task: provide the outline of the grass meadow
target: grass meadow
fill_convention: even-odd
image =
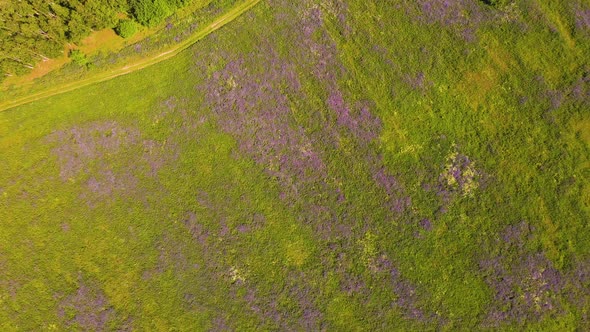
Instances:
[[[129,75],[0,112],[0,326],[3,331],[55,330],[120,331],[435,331],[577,331],[590,329],[590,10],[588,0],[550,1],[406,0],[394,1],[320,0],[268,0],[173,58]]]

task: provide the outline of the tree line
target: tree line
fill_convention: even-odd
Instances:
[[[4,1],[0,0],[0,81],[10,76],[24,74],[30,71],[38,61],[61,56],[66,44],[77,44],[92,31],[107,28],[114,28],[122,37],[130,37],[136,30],[138,24],[151,27],[157,25],[179,8],[194,0],[45,0],[12,0]]]

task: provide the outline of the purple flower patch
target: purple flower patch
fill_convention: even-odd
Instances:
[[[542,253],[528,253],[524,245],[529,235],[530,229],[527,223],[522,222],[516,225],[509,226],[503,231],[497,245],[500,249],[500,254],[480,261],[480,267],[483,271],[486,281],[494,291],[494,304],[489,310],[488,315],[483,324],[489,326],[498,326],[505,323],[523,323],[528,321],[541,319],[547,315],[561,312],[561,307],[559,295],[564,286],[564,277]]]
[[[489,19],[491,14],[485,12],[483,8],[476,1],[470,0],[419,0],[417,2],[421,11],[421,15],[418,20],[423,23],[428,24],[437,23],[443,26],[457,29],[466,41],[475,41],[475,36],[474,32],[481,23]]]
[[[454,197],[461,196],[470,196],[474,195],[477,188],[479,187],[482,174],[475,166],[475,162],[467,156],[459,152],[454,145],[452,150],[448,156],[442,172],[439,176],[438,183],[437,194],[443,201],[443,209],[447,206]]]
[[[400,272],[386,255],[383,254],[378,256],[375,260],[372,268],[373,272],[379,275],[383,274],[387,275],[391,289],[396,294],[396,300],[391,303],[391,306],[395,308],[399,308],[407,318],[420,321],[426,323],[434,324],[438,322],[440,318],[438,315],[432,313],[428,313],[419,307],[419,300],[416,288],[411,282],[402,277]]]
[[[196,214],[192,212],[188,212],[183,222],[194,239],[202,246],[207,246],[207,241],[210,236],[209,231],[202,225],[198,222]]]
[[[263,321],[273,324],[281,330],[288,331],[298,330],[307,331],[325,331],[323,319],[323,315],[316,306],[315,301],[317,297],[313,289],[305,285],[305,276],[293,273],[286,280],[287,285],[264,294],[253,286],[249,287],[244,298],[247,304],[247,307]],[[289,299],[293,307],[288,309],[281,305],[277,300],[281,296]]]
[[[373,178],[377,184],[385,190],[386,196],[385,206],[387,206],[390,212],[396,215],[403,213],[408,208],[411,206],[411,197],[405,195],[405,191],[395,177],[390,174],[386,171],[385,167],[381,166],[373,173]]]
[[[94,160],[100,159],[107,155],[117,153],[121,150],[137,143],[139,139],[139,132],[135,129],[125,128],[112,121],[110,122],[99,122],[91,123],[83,127],[75,127],[65,131],[59,131],[55,132],[48,137],[50,142],[59,144],[53,151],[58,159],[60,167],[60,177],[65,181],[77,175],[81,172],[88,171],[88,163]]]
[[[325,166],[319,153],[314,147],[310,138],[301,127],[293,126],[291,115],[293,111],[283,89],[287,87],[296,94],[299,84],[293,71],[288,64],[282,62],[270,54],[264,62],[264,72],[254,73],[249,71],[246,61],[261,61],[261,59],[243,59],[230,61],[222,71],[215,73],[207,84],[208,94],[208,102],[212,108],[221,127],[224,131],[231,134],[237,139],[240,150],[248,155],[265,168],[268,174],[276,178],[282,185],[286,198],[297,198],[307,184],[318,181],[325,176]]]
[[[47,137],[47,141],[54,146],[52,153],[56,156],[60,177],[64,182],[75,181],[84,178],[86,190],[79,195],[92,207],[98,202],[109,199],[116,195],[121,196],[130,196],[138,194],[139,177],[143,175],[150,177],[156,177],[159,170],[165,165],[178,157],[178,152],[173,148],[173,144],[162,143],[152,140],[142,140],[139,130],[133,127],[123,127],[114,121],[94,122],[64,130],[54,132]],[[124,164],[119,167],[115,168],[113,164],[120,161]],[[130,154],[137,157],[129,159]]]
[[[582,259],[576,263],[572,270],[567,274],[567,298],[580,314],[581,320],[580,328],[587,331],[590,327],[590,311],[587,310],[590,308],[590,259]]]
[[[420,227],[425,230],[428,231],[432,230],[432,222],[428,219],[421,219],[419,223]]]
[[[342,127],[347,128],[352,134],[363,142],[369,142],[377,137],[381,130],[381,121],[370,112],[368,105],[359,103],[353,113],[349,107],[346,104],[341,92],[337,90],[331,92],[330,96],[328,98],[327,103],[330,109],[334,111],[337,117],[337,124]]]
[[[415,75],[406,75],[405,80],[406,83],[415,90],[424,92],[426,89],[432,85],[431,81],[427,80],[426,76],[424,72],[420,72]]]
[[[64,298],[60,303],[58,307],[58,315],[64,322],[66,326],[80,328],[87,331],[104,331],[114,328],[110,325],[117,320],[116,314],[109,304],[105,294],[99,288],[92,286],[85,282],[80,277],[79,285],[76,292]]]
[[[576,10],[576,28],[580,29],[581,30],[590,30],[590,9],[585,8],[587,9],[580,9]]]

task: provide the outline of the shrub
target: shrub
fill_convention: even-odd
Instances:
[[[133,7],[134,14],[137,21],[143,25],[151,27],[158,25],[161,22],[167,17],[172,14],[173,11],[165,0],[148,0],[146,1],[137,1]]]
[[[134,21],[130,20],[120,20],[115,30],[118,35],[124,38],[128,38],[134,35],[138,30],[138,26]]]
[[[87,64],[88,64],[88,60],[85,54],[81,52],[81,51],[77,49],[74,49],[69,52],[69,56],[72,60],[72,61],[78,65],[83,66]]]

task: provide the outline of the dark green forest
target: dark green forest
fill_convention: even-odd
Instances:
[[[145,26],[153,27],[157,25],[179,8],[188,4],[194,0],[65,0],[48,2],[44,0],[34,0],[14,1],[0,0],[0,81],[10,76],[26,74],[41,60],[61,56],[66,45],[78,43],[92,31],[108,28],[114,28],[122,37],[130,37],[130,18]]]

